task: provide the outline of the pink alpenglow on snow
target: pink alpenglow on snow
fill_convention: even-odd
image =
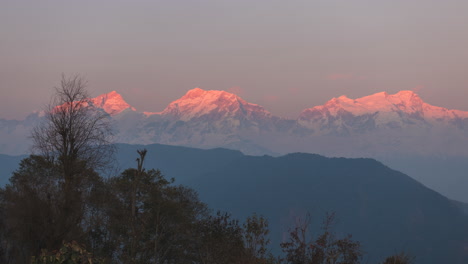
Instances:
[[[131,109],[132,111],[136,111],[136,109],[128,104],[123,98],[122,96],[115,91],[105,94],[100,95],[94,98],[91,98],[85,101],[77,101],[73,103],[73,107],[84,107],[88,106],[88,102],[92,104],[96,107],[102,109],[107,113],[112,116],[118,115],[122,112],[127,109]],[[54,111],[63,111],[69,109],[70,104],[62,104],[64,105],[55,106]]]
[[[183,121],[185,121],[212,113],[221,113],[224,115],[230,116],[238,114],[242,114],[246,116],[250,116],[254,113],[260,113],[263,115],[271,116],[271,114],[262,107],[256,104],[249,103],[236,95],[225,91],[211,90],[207,91],[199,88],[191,89],[181,98],[170,103],[166,109],[160,113],[163,115],[170,115],[178,118]]]
[[[127,109],[132,109],[130,110],[136,111],[136,109],[127,103],[120,94],[115,91],[105,94],[103,94],[92,99],[93,104],[97,107],[102,109],[106,112],[112,116],[116,115]]]
[[[442,119],[459,117],[464,118],[468,118],[468,112],[456,110],[451,110],[441,107],[431,105],[424,102],[415,92],[406,90],[407,91],[401,91],[395,94],[389,94],[385,92],[382,92],[356,99],[351,99],[343,95],[337,98],[333,98],[322,106],[316,106],[312,108],[306,109],[301,113],[300,118],[307,118],[308,115],[314,112],[322,112],[327,111],[330,115],[335,116],[344,110],[356,116],[367,114],[391,112],[400,112],[408,114],[417,114],[427,119]]]
[[[397,113],[417,115],[427,120],[446,120],[456,118],[468,118],[468,111],[452,110],[445,108],[431,105],[425,102],[413,91],[405,90],[392,94],[385,92],[381,92],[355,99],[351,99],[344,95],[330,100],[323,105],[317,106],[303,110],[299,116],[299,120],[310,120],[325,114],[332,116],[337,116],[344,111],[356,116],[379,113],[381,115],[394,115]],[[185,121],[208,115],[220,118],[238,115],[242,115],[247,117],[258,116],[270,117],[273,115],[261,106],[256,104],[250,103],[235,94],[219,90],[204,90],[200,88],[195,88],[190,90],[182,97],[172,102],[162,112],[142,112],[147,117],[155,115],[170,116]],[[117,92],[113,91],[109,93],[100,95],[91,99],[92,103],[97,107],[102,109],[112,116],[117,115],[128,109],[135,111],[137,110],[130,105]],[[269,99],[279,100],[276,96]]]

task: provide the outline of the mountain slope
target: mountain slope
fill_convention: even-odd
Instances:
[[[3,155],[5,154],[0,154],[0,186],[4,186],[8,181],[14,171],[19,168],[19,162],[20,164],[21,160],[27,157],[26,155],[15,156]]]
[[[451,201],[408,177],[371,159],[326,158],[321,156],[308,154],[291,154],[277,158],[246,156],[215,172],[207,173],[192,180],[191,185],[196,187],[202,198],[215,208],[229,211],[239,217],[244,217],[253,212],[263,214],[269,219],[272,229],[271,238],[274,244],[281,242],[289,227],[294,224],[294,218],[304,216],[308,211],[312,214],[314,223],[319,224],[325,211],[336,212],[339,219],[336,231],[340,234],[351,233],[355,239],[362,242],[371,264],[380,261],[385,256],[403,250],[416,256],[418,263],[466,263],[468,254],[463,248],[468,245],[468,226],[465,217]]]

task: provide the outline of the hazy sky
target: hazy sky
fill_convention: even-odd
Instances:
[[[27,113],[40,108],[49,101],[53,87],[59,83],[61,73],[70,74],[80,73],[87,78],[92,96],[115,90],[122,94],[129,103],[141,111],[161,111],[170,102],[182,96],[188,90],[194,88],[235,91],[247,101],[262,105],[273,113],[282,116],[295,117],[302,109],[322,104],[333,97],[344,95],[355,98],[382,91],[392,93],[402,90],[415,90],[429,104],[468,111],[468,1],[442,0],[212,0],[123,1],[113,0],[48,1],[43,0],[0,0],[0,118],[24,118]]]

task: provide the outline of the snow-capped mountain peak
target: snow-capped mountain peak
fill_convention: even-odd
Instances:
[[[401,91],[394,94],[383,92],[355,99],[343,95],[330,100],[323,105],[317,106],[304,110],[296,120],[279,118],[273,115],[260,106],[246,101],[234,94],[225,91],[207,90],[196,88],[189,91],[182,97],[169,104],[163,112],[137,112],[115,91],[92,98],[88,101],[111,115],[114,121],[117,142],[139,144],[161,143],[205,148],[226,147],[241,149],[250,153],[259,153],[267,149],[280,153],[284,151],[323,151],[331,155],[346,155],[350,153],[354,155],[369,155],[370,151],[378,153],[398,152],[400,148],[409,153],[415,152],[424,153],[434,152],[467,153],[468,111],[451,110],[426,103],[413,91]],[[22,121],[0,120],[0,151],[18,149],[13,153],[21,154],[28,146],[27,136],[31,128],[44,117],[42,111]]]
[[[351,99],[345,96],[341,96],[337,98],[333,98],[322,106],[318,106],[304,110],[301,116],[305,113],[309,112],[324,111],[328,112],[330,115],[335,116],[341,112],[345,111],[357,116],[365,114],[370,114],[378,112],[392,112],[397,111],[407,113],[424,112],[424,107],[430,106],[425,103],[417,94],[412,91],[401,91],[395,94],[389,94],[386,92],[382,92],[356,99]]]
[[[204,90],[200,88],[195,88],[190,90],[183,96],[179,99],[172,102],[168,106],[161,114],[176,117],[181,120],[184,121],[211,114],[212,115],[227,117],[226,116],[240,115],[249,116],[255,112],[265,115],[272,115],[259,105],[249,103],[236,95],[225,91],[215,90]]]
[[[96,107],[101,108],[106,112],[112,116],[114,116],[118,114],[127,109],[132,109],[130,110],[136,111],[136,109],[127,103],[120,94],[115,91],[105,94],[103,94],[91,99],[91,101]]]
[[[378,127],[385,128],[400,128],[404,126],[412,126],[429,127],[435,125],[454,121],[460,118],[468,118],[468,112],[447,109],[442,107],[433,106],[424,102],[414,91],[400,91],[394,94],[390,94],[382,92],[355,99],[351,99],[345,96],[334,98],[323,105],[304,110],[299,116],[298,121],[302,126],[315,130],[336,132],[337,131],[346,131],[345,133],[352,131],[372,130]]]

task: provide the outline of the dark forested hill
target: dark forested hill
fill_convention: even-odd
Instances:
[[[207,150],[193,148],[173,146],[157,144],[145,145],[139,145],[117,144],[117,154],[116,152],[117,166],[120,170],[136,166],[136,150],[145,148],[149,151],[145,160],[147,168],[155,168],[160,169],[167,178],[175,178],[177,182],[185,184],[187,180],[195,178],[199,175],[205,173],[222,168],[233,161],[244,156],[240,151],[224,149],[220,148]]]
[[[189,184],[199,191],[202,199],[208,202],[212,207],[229,211],[238,216],[245,216],[253,212],[263,214],[270,220],[272,227],[272,240],[277,244],[281,241],[289,226],[294,223],[294,218],[310,212],[316,223],[320,224],[322,215],[327,211],[335,211],[339,219],[336,231],[340,233],[351,233],[357,240],[362,241],[370,261],[374,262],[384,256],[403,250],[417,256],[417,263],[465,263],[468,254],[463,248],[468,242],[468,221],[450,200],[431,190],[407,176],[391,169],[372,159],[327,158],[317,155],[296,153],[276,158],[266,156],[262,157],[247,156],[234,161],[220,170],[202,175]]]
[[[204,150],[155,144],[146,146],[119,144],[116,157],[121,169],[135,166],[136,150],[144,148],[148,149],[145,168],[159,168],[168,178],[175,177],[177,182],[192,187],[199,192],[201,199],[212,208],[230,212],[236,217],[242,218],[254,212],[266,216],[270,222],[272,243],[276,252],[280,251],[278,245],[286,236],[287,231],[294,223],[295,219],[309,212],[312,216],[312,227],[320,226],[324,212],[336,212],[338,220],[335,230],[338,234],[351,233],[356,240],[361,241],[367,254],[364,262],[375,263],[382,260],[384,256],[391,255],[403,250],[416,257],[416,263],[468,263],[468,220],[454,202],[431,190],[404,174],[393,170],[372,159],[327,158],[319,155],[297,153],[278,157],[262,156],[246,156],[237,151],[221,149]],[[0,156],[0,163],[5,172],[5,165],[20,161],[6,156]]]

